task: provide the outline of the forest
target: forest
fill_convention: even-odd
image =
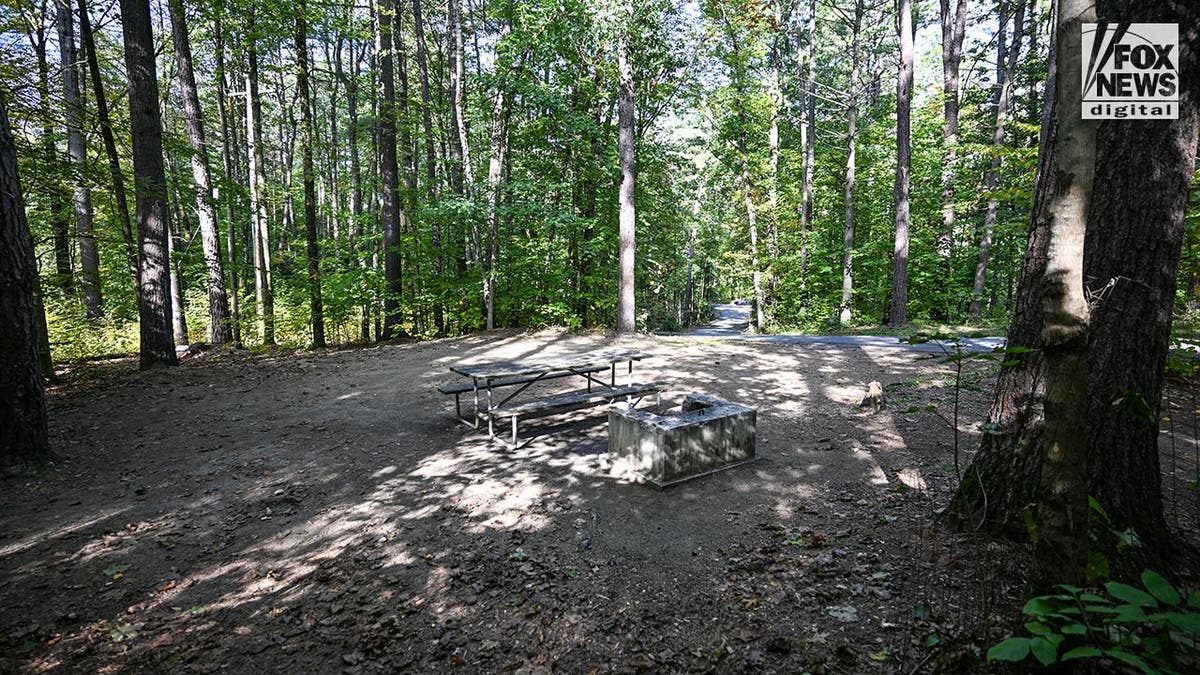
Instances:
[[[215,670],[564,672],[1019,672],[1077,661],[1096,672],[1187,672],[1200,664],[1200,365],[1195,338],[1200,319],[1200,7],[1187,0],[352,0],[9,0],[0,7],[0,400],[0,564],[13,571],[0,590],[0,670]],[[661,407],[696,389],[757,406],[759,462],[656,493],[623,468],[600,426],[557,417],[525,445],[501,449],[476,432],[498,410],[474,379],[474,431],[444,383],[464,363],[550,361],[631,348]],[[1125,68],[1166,83],[1140,100],[1168,114],[1101,111],[1150,85]],[[745,319],[728,331],[722,311]]]
[[[619,98],[623,81],[630,90],[635,164],[637,329],[676,330],[702,320],[710,302],[737,296],[755,301],[754,324],[762,332],[921,322],[1002,326],[1013,301],[1031,202],[1051,27],[1047,2],[959,3],[944,31],[936,3],[918,2],[911,10],[908,62],[915,78],[901,102],[895,84],[898,43],[894,3],[755,2],[598,4],[585,2],[239,6],[234,2],[164,3],[148,16],[162,147],[173,342],[308,347],[404,336],[452,336],[490,327],[615,326],[618,289]],[[136,259],[129,87],[119,7],[43,2],[5,9],[3,71],[23,181],[39,188],[26,195],[52,348],[56,360],[134,351],[137,347]],[[908,121],[907,253],[896,256],[897,119]],[[905,261],[906,297],[891,297],[896,260]]]

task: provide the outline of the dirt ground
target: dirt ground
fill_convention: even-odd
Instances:
[[[167,372],[138,373],[130,360],[95,365],[50,391],[52,440],[63,459],[46,474],[0,482],[0,670],[30,672],[679,672],[910,672],[981,668],[979,646],[1003,636],[1020,603],[1022,550],[969,539],[931,525],[955,486],[951,429],[924,406],[950,411],[949,368],[898,347],[806,346],[647,336],[618,340],[599,334],[497,332],[468,338],[330,352],[266,355],[206,352]],[[527,447],[509,452],[455,421],[452,400],[436,391],[457,361],[543,356],[617,344],[652,354],[635,369],[639,380],[665,380],[675,385],[663,404],[676,404],[691,390],[758,406],[758,462],[661,491],[613,472],[602,409],[527,423],[522,432],[543,434]],[[992,383],[985,367],[970,365],[963,386],[962,447],[973,448]],[[870,380],[884,383],[889,403],[880,413],[857,406]]]

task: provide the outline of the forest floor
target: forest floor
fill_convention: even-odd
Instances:
[[[133,358],[89,365],[50,389],[51,435],[62,460],[41,476],[3,479],[0,503],[0,671],[37,672],[585,672],[916,672],[982,669],[981,652],[1012,625],[1021,604],[1023,548],[980,540],[939,528],[935,519],[956,486],[952,429],[924,406],[951,409],[952,369],[901,346],[796,344],[680,336],[615,338],[601,334],[495,332],[465,338],[314,353],[204,352],[167,371],[139,373]],[[758,461],[661,492],[615,471],[600,410],[528,424],[545,435],[517,452],[504,449],[455,421],[452,402],[437,392],[455,362],[541,356],[615,344],[645,350],[637,377],[676,383],[663,405],[679,403],[685,391],[699,390],[758,407]],[[993,380],[988,364],[967,361],[959,435],[963,448],[974,448]],[[871,379],[884,383],[888,405],[878,412],[857,405]],[[1187,480],[1196,455],[1181,442],[1172,466]],[[1183,509],[1185,528],[1194,538],[1200,502]]]

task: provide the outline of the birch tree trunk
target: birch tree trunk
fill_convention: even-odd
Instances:
[[[124,54],[129,83],[129,101],[136,197],[137,228],[139,243],[139,283],[138,292],[140,349],[140,368],[177,365],[171,325],[172,305],[169,284],[169,219],[162,147],[162,132],[154,49],[148,0],[121,0],[121,20],[124,36]]]
[[[1083,281],[1084,245],[1095,164],[1095,123],[1081,119],[1082,22],[1096,22],[1096,13],[1091,0],[1060,0],[1056,29],[1058,34],[1057,95],[1059,103],[1057,129],[1059,162],[1056,194],[1052,203],[1043,305],[1042,347],[1046,362],[1045,435],[1046,451],[1043,459],[1037,509],[1037,537],[1034,543],[1032,586],[1039,593],[1058,583],[1083,584],[1086,570],[1088,495],[1087,489],[1088,435],[1087,415],[1088,347],[1087,339],[1089,310]]]
[[[51,177],[43,187],[46,197],[47,216],[51,226],[56,274],[54,281],[65,298],[73,287],[73,275],[69,239],[70,223],[66,217],[61,183]],[[55,109],[50,99],[50,79],[47,52],[48,40],[39,13],[35,32],[29,33],[29,40],[35,54],[38,77],[37,86],[41,110],[48,111]],[[52,115],[47,114],[42,117],[40,141],[42,158],[46,166],[53,167],[59,163],[57,140]]]
[[[619,192],[619,270],[617,324],[617,332],[634,332],[636,328],[635,269],[636,245],[636,219],[635,186],[636,174],[634,136],[635,130],[634,85],[632,67],[627,51],[629,38],[627,31],[632,30],[632,16],[627,23],[620,27],[617,50],[619,79],[618,88],[618,146],[621,177]]]
[[[191,163],[195,197],[207,277],[206,284],[209,303],[208,339],[213,344],[225,344],[231,340],[228,300],[224,284],[224,275],[221,257],[220,234],[216,210],[213,203],[213,189],[208,163],[208,149],[201,107],[192,64],[192,54],[182,0],[168,0],[177,63],[178,79],[188,140],[192,152]]]
[[[74,21],[70,0],[55,0],[56,9],[68,144],[68,153],[72,171],[73,203],[86,317],[91,320],[100,318],[104,311],[100,282],[98,253],[93,223],[94,217],[87,172],[87,148],[83,132],[83,109],[80,86],[81,69],[75,44]]]
[[[250,180],[250,194],[252,217],[251,235],[255,276],[256,305],[259,337],[264,345],[271,346],[275,344],[274,326],[273,293],[271,285],[271,254],[265,198],[266,186],[263,146],[261,112],[258,83],[258,55],[252,38],[247,49],[246,98],[246,133]],[[251,17],[250,36],[254,34],[253,21]]]
[[[508,152],[508,125],[510,110],[510,98],[504,84],[498,83],[493,112],[493,123],[490,142],[491,148],[489,161],[488,184],[488,226],[483,284],[484,303],[486,316],[486,328],[491,331],[495,326],[495,313],[499,236],[499,229],[501,198],[503,190],[503,174]],[[508,27],[507,22],[502,30],[501,40],[507,35]]]

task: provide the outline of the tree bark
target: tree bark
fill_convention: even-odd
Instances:
[[[0,88],[0,350],[5,356],[0,362],[0,430],[0,465],[29,464],[42,465],[53,458],[49,441],[39,350],[37,286],[38,278],[33,241],[27,222],[22,189],[18,173],[16,145],[10,130],[4,93]]]
[[[805,87],[805,124],[801,127],[804,147],[804,161],[801,212],[801,267],[802,285],[807,286],[809,259],[808,236],[812,226],[813,204],[813,187],[816,126],[815,122],[816,38],[816,0],[810,0],[808,22],[808,43],[803,59],[806,63],[807,71],[807,81]]]
[[[258,85],[258,55],[254,43],[254,20],[251,16],[247,52],[246,90],[247,156],[249,164],[250,184],[250,195],[252,218],[251,233],[255,279],[256,305],[259,336],[265,346],[275,345],[274,324],[273,291],[271,283],[271,252],[265,198],[266,187],[261,116],[261,104]]]
[[[451,154],[457,166],[457,187],[460,195],[469,196],[472,191],[473,179],[466,116],[466,105],[464,71],[464,46],[460,12],[458,0],[448,0],[448,29],[450,33],[451,58],[450,85],[453,114]],[[478,232],[473,237],[478,241]]]
[[[853,257],[855,238],[855,212],[854,199],[856,164],[858,96],[857,92],[860,64],[860,38],[863,8],[862,0],[856,0],[852,22],[851,69],[848,87],[849,91],[847,145],[847,158],[845,174],[845,209],[843,246],[842,289],[839,317],[839,323],[846,324],[852,322],[853,278]]]
[[[228,93],[224,38],[220,15],[214,21],[215,60],[216,66],[215,75],[217,90],[217,101],[222,143],[221,153],[225,185],[231,185],[235,180],[234,158],[236,154],[233,147],[227,102]],[[229,336],[232,346],[238,347],[242,345],[241,326],[239,272],[239,263],[236,244],[235,198],[233,194],[223,194],[221,200],[225,205],[226,228],[226,246],[229,274],[229,289],[228,298],[230,317],[229,321],[231,329]]]
[[[81,43],[86,59],[95,101],[97,120],[107,159],[110,179],[116,212],[125,245],[126,260],[135,290],[138,285],[138,274],[137,251],[132,231],[130,214],[126,193],[125,183],[112,125],[95,47],[93,31],[85,0],[79,0],[78,5]]]
[[[47,195],[47,217],[51,227],[56,273],[54,281],[65,298],[73,286],[73,276],[69,238],[70,224],[66,216],[61,184],[56,178],[50,178],[43,187]],[[28,35],[35,54],[38,74],[38,90],[41,109],[47,112],[54,109],[50,96],[49,67],[47,53],[47,38],[39,17],[38,25],[35,32]],[[43,116],[42,132],[40,137],[42,158],[46,166],[56,170],[60,160],[52,116],[47,114]]]
[[[379,156],[381,184],[381,225],[384,235],[384,251],[385,291],[383,303],[383,335],[386,340],[404,335],[399,298],[403,290],[400,243],[401,213],[399,202],[398,169],[396,151],[396,97],[393,60],[394,46],[392,31],[395,12],[392,0],[383,0],[378,4],[376,46],[379,75]]]
[[[942,180],[942,228],[937,241],[937,254],[945,260],[943,267],[948,272],[954,243],[955,213],[955,183],[959,121],[959,70],[966,24],[967,0],[958,0],[953,15],[950,8],[950,0],[940,0],[940,12],[942,39],[943,100],[944,122],[943,127]]]
[[[900,57],[897,87],[897,165],[894,190],[895,225],[891,306],[889,323],[895,327],[907,323],[907,311],[909,232],[910,219],[909,198],[911,155],[911,112],[913,77],[913,33],[911,0],[899,0],[898,28],[900,49]]]
[[[636,250],[636,219],[635,186],[636,174],[634,136],[635,128],[634,86],[632,66],[628,53],[629,31],[632,30],[632,16],[621,26],[617,45],[619,78],[618,89],[618,146],[621,177],[619,192],[619,268],[617,322],[617,332],[634,332],[636,328],[635,264]]]
[[[98,250],[94,233],[94,215],[87,175],[87,148],[83,131],[83,107],[81,98],[80,79],[82,72],[75,44],[74,19],[70,0],[55,0],[60,52],[60,61],[63,84],[65,115],[68,140],[68,153],[71,166],[73,190],[73,205],[78,243],[82,285],[84,290],[85,316],[89,319],[99,319],[104,311],[100,282]]]
[[[1048,252],[1043,299],[1042,347],[1046,363],[1046,383],[1044,436],[1046,445],[1037,497],[1037,534],[1035,538],[1031,589],[1043,593],[1058,583],[1083,585],[1086,569],[1088,496],[1086,482],[1088,459],[1087,408],[1089,308],[1084,286],[1083,267],[1084,245],[1096,157],[1095,123],[1081,119],[1082,22],[1094,22],[1096,15],[1090,0],[1062,0],[1056,24],[1060,49],[1057,62],[1057,97],[1060,103],[1057,122],[1058,160],[1057,190],[1050,208]]]
[[[1096,5],[1099,17],[1114,23],[1178,23],[1179,31],[1180,106],[1178,120],[1145,122],[1101,121],[1096,133],[1097,162],[1084,256],[1084,275],[1094,299],[1088,348],[1088,428],[1089,454],[1096,464],[1089,473],[1087,490],[1111,516],[1115,528],[1135,527],[1147,565],[1164,559],[1172,546],[1163,512],[1158,444],[1163,380],[1169,348],[1177,278],[1189,194],[1196,165],[1200,88],[1200,7],[1188,2],[1142,3],[1135,0],[1103,0]],[[1150,412],[1133,412],[1144,405]]]
[[[1005,144],[1005,135],[1016,65],[1019,59],[1024,27],[1025,0],[1018,0],[1013,19],[1013,35],[1011,47],[1006,42],[1006,32],[1008,1],[1001,2],[1000,28],[998,35],[997,84],[995,122],[992,139],[993,154],[990,167],[984,179],[986,189],[990,194],[980,242],[978,259],[973,282],[972,298],[968,310],[971,318],[980,319],[991,246],[996,223],[999,201],[995,194],[999,186],[1002,155]]]
[[[430,92],[428,60],[424,21],[421,0],[412,0],[411,4],[413,15],[416,44],[416,53],[422,101],[422,120],[424,135],[426,186],[425,191],[426,199],[432,202],[436,197],[437,189],[436,154],[435,149],[436,139],[432,124],[432,101]],[[443,265],[442,256],[441,227],[435,219],[430,225],[432,252],[431,267],[434,280],[440,279]],[[445,334],[444,300],[439,293],[434,299],[432,306],[435,332],[439,335]]]
[[[161,116],[148,0],[121,0],[121,20],[124,36],[124,54],[129,83],[129,97],[136,198],[137,228],[139,243],[139,279],[138,296],[140,335],[140,367],[144,369],[177,364],[171,325],[172,303],[169,286],[169,218],[163,156]]]
[[[1096,169],[1084,256],[1084,273],[1095,299],[1088,339],[1088,465],[1086,494],[1096,498],[1118,529],[1133,527],[1144,545],[1127,552],[1126,571],[1137,571],[1161,558],[1171,548],[1163,521],[1157,449],[1159,406],[1183,223],[1182,209],[1195,160],[1198,82],[1196,10],[1182,3],[1149,6],[1110,0],[1097,6],[1099,18],[1112,22],[1167,22],[1180,24],[1181,105],[1178,122],[1104,121],[1098,127]],[[1024,532],[1025,507],[1034,501],[1046,445],[1043,426],[1046,366],[1041,350],[1017,356],[1018,364],[1001,370],[981,447],[947,511],[953,522],[1019,538]],[[1043,117],[1043,149],[1040,154],[1033,226],[1021,274],[1008,345],[1042,349],[1040,307],[1048,237],[1047,195],[1054,195],[1054,156],[1045,147],[1055,145],[1051,94],[1056,91],[1056,78],[1046,84],[1047,109]],[[1126,401],[1144,402],[1151,412],[1140,415],[1126,413]],[[1061,51],[1051,35],[1051,62]]]
[[[191,47],[182,0],[168,0],[177,65],[177,73],[189,146],[192,152],[191,163],[194,191],[207,276],[206,285],[209,304],[208,341],[219,346],[232,340],[227,293],[225,289],[219,226],[213,199],[213,190],[208,161],[208,149],[203,120],[203,115],[193,69]]]
[[[321,291],[320,256],[317,228],[315,180],[313,161],[313,125],[309,87],[309,58],[307,40],[306,0],[300,0],[296,3],[295,44],[297,93],[301,114],[301,144],[307,265],[313,341],[313,349],[325,348],[324,316]]]

